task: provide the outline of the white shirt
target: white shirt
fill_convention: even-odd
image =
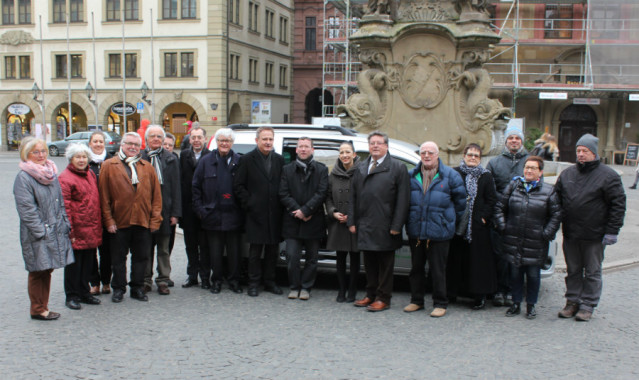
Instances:
[[[375,159],[372,158],[372,156],[371,156],[371,160],[369,166],[368,171],[369,175],[371,171],[372,170]],[[381,158],[377,160],[377,166],[380,166],[388,154],[388,153],[382,157]]]

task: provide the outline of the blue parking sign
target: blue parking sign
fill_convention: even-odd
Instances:
[[[143,113],[144,109],[144,103],[142,102],[137,102],[137,113],[139,114]]]

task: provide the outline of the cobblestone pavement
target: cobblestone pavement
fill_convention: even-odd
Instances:
[[[336,292],[332,275],[322,276],[322,287],[314,290],[309,301],[289,300],[285,297],[262,293],[256,298],[235,294],[226,289],[216,296],[202,289],[182,289],[179,285],[185,277],[185,257],[183,244],[178,238],[172,259],[175,286],[168,297],[150,293],[148,304],[126,297],[120,305],[112,303],[109,296],[100,296],[104,304],[98,306],[84,305],[79,312],[64,307],[63,270],[54,271],[50,305],[51,309],[62,313],[60,320],[51,322],[33,321],[28,316],[27,276],[20,252],[17,217],[11,191],[17,167],[17,154],[0,154],[0,211],[5,217],[1,219],[0,254],[4,265],[0,266],[0,316],[3,326],[0,336],[0,374],[7,379],[114,379],[151,378],[155,379],[194,378],[288,379],[505,378],[595,378],[635,379],[639,377],[639,329],[636,317],[639,313],[639,296],[636,291],[639,280],[639,267],[630,267],[605,273],[603,301],[589,324],[557,319],[556,313],[563,305],[563,277],[559,273],[543,281],[536,320],[504,317],[505,308],[488,307],[482,311],[470,311],[468,300],[451,305],[448,315],[440,319],[429,318],[427,312],[403,313],[401,308],[410,301],[406,281],[399,278],[391,310],[379,313],[370,313],[347,304],[335,304]],[[625,239],[637,241],[636,234],[623,233]],[[65,161],[56,159],[62,168]]]

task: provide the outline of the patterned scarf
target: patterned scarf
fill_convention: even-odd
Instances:
[[[124,163],[128,165],[131,170],[131,180],[133,185],[137,185],[139,182],[135,165],[141,158],[139,153],[138,155],[131,157],[127,157],[122,150],[121,148],[119,152],[118,151],[118,156]]]
[[[538,186],[539,182],[540,181],[535,181],[527,182],[525,178],[522,176],[518,176],[520,177],[516,177],[513,179],[519,180],[522,184],[526,192],[531,192],[530,191]]]
[[[459,167],[462,172],[466,174],[465,183],[467,194],[467,206],[470,216],[468,221],[468,225],[464,239],[471,243],[472,240],[472,218],[475,200],[477,195],[478,187],[478,180],[480,176],[488,171],[480,165],[474,167],[470,167],[462,160]]]
[[[151,159],[151,163],[155,169],[160,185],[164,184],[163,183],[162,173],[162,169],[160,160],[159,156],[162,152],[163,151],[163,147],[159,148],[151,151],[151,150],[147,151],[147,153]]]
[[[37,181],[43,185],[48,185],[52,183],[57,177],[58,172],[57,167],[53,161],[47,159],[44,165],[37,164],[31,161],[20,162],[19,165],[20,169],[21,169],[30,175]]]

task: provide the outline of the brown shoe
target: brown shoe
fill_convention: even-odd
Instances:
[[[577,313],[579,309],[579,305],[576,303],[569,301],[568,300],[564,308],[560,311],[559,310],[558,317],[561,318],[570,318],[574,317]]]
[[[446,313],[446,309],[444,308],[433,308],[435,309],[431,312],[430,316],[436,318],[443,317]]]
[[[576,314],[575,319],[578,321],[588,322],[591,318],[592,316],[592,312],[590,311],[585,310],[581,309]]]
[[[390,305],[383,302],[379,300],[377,300],[369,305],[368,307],[367,305],[367,310],[370,312],[376,312],[385,310],[390,308]]]
[[[408,313],[413,312],[424,309],[424,305],[420,305],[412,303],[408,304],[403,310],[403,311]]]
[[[144,294],[148,293],[152,291],[152,286],[150,285],[144,285],[144,286],[143,290]]]
[[[170,293],[170,291],[167,284],[159,284],[158,287],[158,293],[161,295],[169,295]]]
[[[103,284],[102,289],[102,294],[109,294],[111,293],[111,289],[109,284]]]
[[[99,286],[91,286],[90,289],[90,294],[94,296],[100,294],[100,290]]]
[[[373,300],[368,297],[365,297],[365,298],[358,300],[354,302],[354,306],[359,307],[366,307],[373,303]]]

